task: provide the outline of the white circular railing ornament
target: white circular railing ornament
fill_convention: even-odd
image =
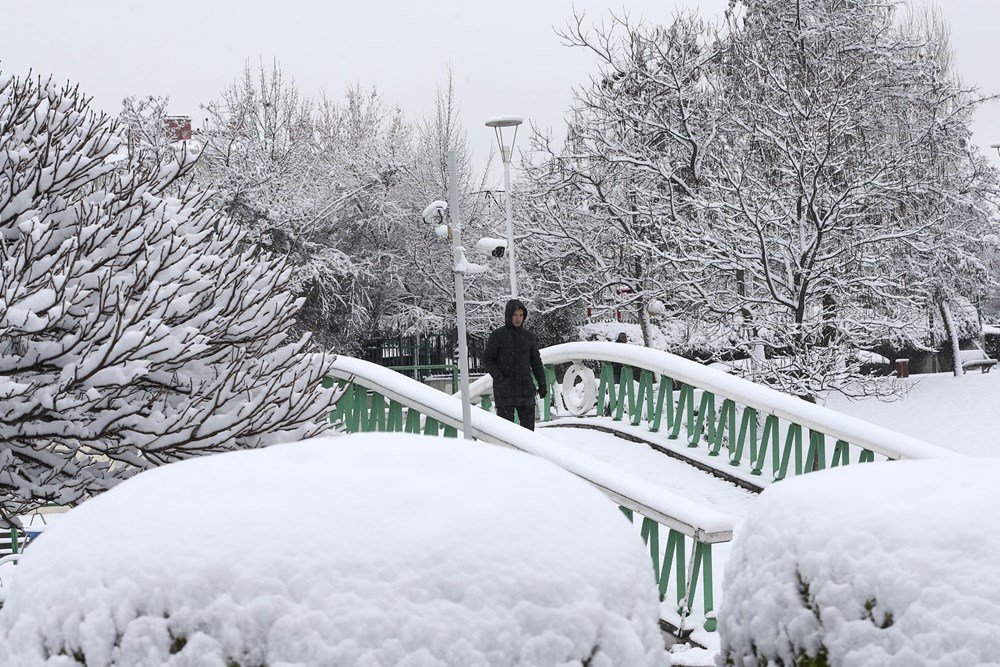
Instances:
[[[591,369],[574,361],[565,372],[561,388],[562,400],[568,411],[575,416],[583,416],[593,409],[596,403],[596,385],[594,373]]]

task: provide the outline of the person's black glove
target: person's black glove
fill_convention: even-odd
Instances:
[[[547,394],[547,389],[546,385],[543,384],[537,387],[539,388],[537,389],[539,397],[543,399],[546,398]]]

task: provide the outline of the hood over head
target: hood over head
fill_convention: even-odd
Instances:
[[[508,301],[505,308],[504,320],[505,325],[512,326],[512,318],[515,310],[520,307],[524,312],[524,321],[526,321],[528,314],[528,310],[521,300],[514,298]]]

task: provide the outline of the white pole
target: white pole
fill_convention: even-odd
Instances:
[[[468,440],[474,439],[472,434],[468,360],[464,296],[464,268],[460,266],[463,255],[461,244],[461,225],[459,211],[456,158],[455,151],[448,151],[449,193],[449,202],[455,283],[456,305],[456,314],[459,342],[459,366],[463,421],[463,437]]]
[[[505,202],[507,227],[507,250],[509,262],[511,297],[516,299],[518,292],[515,258],[514,233],[510,192],[510,159],[512,150],[512,146],[502,146],[501,149],[504,166]]]

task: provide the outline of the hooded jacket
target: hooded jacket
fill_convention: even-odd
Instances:
[[[528,310],[519,299],[511,299],[506,304],[504,318],[505,324],[492,332],[488,339],[483,357],[484,366],[493,378],[494,401],[496,405],[530,405],[534,403],[536,389],[532,382],[533,375],[539,387],[545,384],[544,368],[540,357],[537,337],[525,327]],[[514,327],[512,320],[514,311],[520,307],[526,315],[520,327]]]

